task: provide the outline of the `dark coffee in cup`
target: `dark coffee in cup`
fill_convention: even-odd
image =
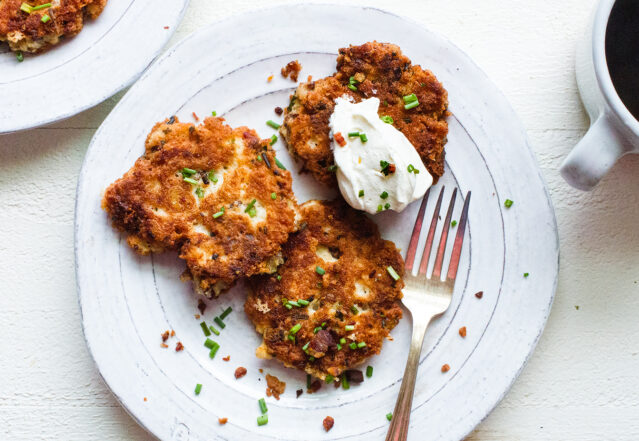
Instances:
[[[619,97],[635,119],[639,120],[639,0],[617,0],[611,12],[606,30],[606,39],[605,43],[607,64],[613,84]]]

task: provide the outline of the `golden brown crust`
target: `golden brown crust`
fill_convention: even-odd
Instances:
[[[115,226],[129,234],[127,241],[138,252],[142,254],[170,249],[178,251],[187,264],[188,276],[194,280],[197,288],[207,295],[216,294],[232,285],[238,278],[275,270],[274,257],[280,253],[281,245],[296,228],[296,202],[291,188],[292,182],[289,172],[277,167],[274,153],[267,140],[260,140],[255,132],[245,127],[233,129],[224,123],[222,118],[207,118],[198,126],[180,122],[174,117],[156,125],[146,139],[146,152],[125,175],[106,190],[102,204]],[[181,171],[184,167],[194,170],[195,174],[186,177],[197,181],[197,185],[187,182]],[[222,211],[224,206],[224,215],[214,218],[214,214]],[[249,208],[255,198],[254,213]]]
[[[390,265],[402,276],[404,268],[403,261],[393,243],[380,238],[376,225],[361,213],[338,201],[329,202],[309,201],[299,207],[303,222],[300,231],[292,235],[283,247],[285,263],[279,267],[277,274],[255,277],[250,280],[250,291],[245,304],[245,311],[263,337],[263,343],[258,350],[258,355],[275,357],[288,366],[298,368],[321,378],[329,374],[335,377],[344,371],[361,363],[368,357],[379,352],[383,341],[402,316],[400,305],[402,281],[395,281],[385,269]],[[285,299],[295,301],[299,299],[310,301],[309,305],[286,307]],[[298,324],[302,325],[292,341],[289,337],[291,329]],[[348,346],[352,343],[366,342],[366,347],[352,349]],[[337,345],[341,338],[347,339],[338,351]],[[326,271],[323,275],[317,273],[316,266]],[[346,325],[353,325],[355,330],[347,331]],[[358,311],[355,315],[354,305]]]
[[[348,95],[358,102],[365,98],[376,97],[380,99],[379,116],[387,115],[393,118],[395,127],[403,133],[415,147],[435,181],[444,173],[444,149],[448,128],[446,120],[448,103],[446,90],[431,72],[411,63],[396,44],[370,42],[363,45],[340,49],[337,61],[337,71],[333,76],[299,85],[286,112],[280,131],[294,157],[302,161],[305,169],[311,172],[318,181],[330,186],[336,186],[336,177],[330,166],[334,165],[329,136],[329,118],[333,111],[335,98]],[[407,111],[404,107],[403,96],[416,93],[420,105]],[[360,81],[356,84],[357,92],[348,88],[350,76]]]
[[[61,0],[57,3],[50,0],[0,0],[0,41],[7,41],[11,50],[26,52],[38,52],[51,45],[58,44],[60,37],[76,35],[82,30],[85,18],[94,19],[98,17],[106,5],[107,0]],[[28,13],[21,10],[23,2],[33,7],[52,2],[52,7]],[[46,15],[50,17],[49,21],[43,24],[42,19]]]

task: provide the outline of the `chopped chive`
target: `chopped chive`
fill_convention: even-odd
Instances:
[[[244,211],[248,213],[254,206],[257,201],[258,200],[254,199],[249,203]]]
[[[278,274],[276,278],[277,278],[277,279],[279,282],[282,278],[282,276]]]
[[[388,421],[391,421],[393,416],[393,414],[392,413],[388,413],[387,415],[386,413],[386,417]]]
[[[321,327],[318,327],[314,328],[314,332],[313,330],[314,334],[315,334],[321,330],[323,329]]]
[[[257,213],[255,208],[254,207],[250,209],[248,213],[251,218],[252,218],[256,217]]]
[[[341,344],[337,343],[339,344],[336,344],[337,348],[338,351],[342,349],[342,348]]]
[[[332,165],[327,167],[328,171],[333,172],[335,172],[337,169],[338,168],[337,165]]]
[[[220,333],[215,327],[211,326],[209,326],[210,331],[219,337]]]
[[[349,344],[350,349],[357,349],[357,343],[353,342]]]
[[[383,199],[387,199],[389,195],[387,191],[383,191],[380,195],[380,198]]]
[[[349,83],[348,88],[353,91],[358,91],[357,87],[355,85],[351,84],[350,85]]]
[[[451,223],[451,227],[455,227],[457,225],[457,221],[455,220],[454,219]]]
[[[506,208],[510,208],[513,204],[514,202],[512,200],[508,199],[506,199],[504,203],[504,205]]]
[[[262,161],[262,157],[258,155],[257,159],[260,163]]]
[[[366,134],[363,133],[359,135],[360,139],[362,143],[366,143],[368,139],[367,138]]]
[[[287,304],[284,305],[286,308],[290,310],[291,308],[292,310],[293,305],[291,305],[287,303]]]
[[[224,322],[219,317],[215,317],[214,320],[217,325],[222,329],[224,329],[226,326]]]
[[[195,395],[199,395],[201,391],[202,387],[202,384],[198,384],[200,383],[196,384],[195,391],[194,390],[195,394]]]
[[[24,58],[23,52],[19,51],[16,54],[16,58],[18,62],[23,62]]]
[[[346,339],[342,337],[341,339],[340,337],[340,341],[339,339],[340,344],[346,344]]]
[[[217,115],[216,111],[212,111],[211,115],[212,113],[212,116],[216,117],[214,116],[218,116]]]
[[[213,215],[213,218],[218,218],[224,214],[225,213],[225,209],[223,206],[220,211],[219,211]]]
[[[295,343],[295,339],[296,340],[294,335],[288,335],[287,338],[294,343]]]
[[[198,186],[195,191],[196,194],[200,199],[204,197],[204,192],[202,188]]]
[[[394,122],[393,118],[391,116],[385,115],[380,118],[380,119],[384,122],[388,124],[393,124]]]
[[[211,334],[205,321],[202,321],[200,324],[201,327],[203,331],[205,336],[210,336]]]
[[[348,137],[359,137],[360,135],[360,133],[358,132],[349,132],[348,135]]]
[[[409,95],[403,96],[403,99],[406,104],[414,102],[418,100],[417,96],[413,93],[412,93]]]
[[[361,197],[365,196],[364,195],[364,190],[362,189],[363,190],[359,190],[358,196]]]
[[[271,120],[268,120],[266,123],[267,125],[276,130],[280,128],[280,124],[277,123]]]
[[[214,181],[212,182],[217,182],[217,179],[215,175],[215,170],[212,170],[208,172],[208,176],[209,180]]]
[[[193,185],[199,185],[199,182],[189,177],[184,177],[183,179],[184,181],[189,183]]]
[[[312,383],[311,379],[312,379],[310,374],[307,374],[306,377],[307,389],[310,389],[311,387],[311,383]]]
[[[181,171],[180,171],[183,176],[186,177],[190,176],[196,173],[197,173],[196,170],[184,167]]]
[[[527,278],[529,276],[529,272],[528,274],[527,272],[523,274],[524,278]]]
[[[51,20],[50,16],[45,14],[45,15],[42,16],[41,21],[42,23],[46,23]]]
[[[345,325],[345,330],[348,331],[353,331],[355,328],[355,326],[353,325]]]
[[[334,382],[334,376],[330,374],[329,374],[325,377],[325,381],[328,385],[329,384],[333,382]]]
[[[386,210],[390,209],[391,206],[390,203],[386,203],[384,206],[385,211]]]
[[[272,194],[271,192],[271,199],[275,200],[277,199],[277,195],[274,191]]]
[[[357,348],[362,348],[366,347],[366,343],[364,342],[358,342],[357,344]]]
[[[356,84],[360,82],[356,80],[354,76],[350,76],[352,77],[349,77],[349,84]]]
[[[289,334],[295,335],[293,334],[295,334],[300,330],[302,325],[299,323],[295,325],[289,330]]]
[[[258,426],[262,426],[267,424],[268,422],[268,415],[265,414],[258,417],[257,418],[257,422]]]
[[[297,302],[299,305],[306,306],[309,304],[309,301],[303,299],[299,299],[298,301],[297,299]]]
[[[220,315],[220,319],[225,319],[232,311],[232,307],[228,306]]]
[[[268,409],[264,398],[260,398],[258,401],[261,413],[264,414],[268,411]]]
[[[315,360],[315,357],[311,356],[310,355],[309,360],[311,362]]]
[[[382,204],[378,205],[377,210],[377,212],[381,212],[383,209],[382,205],[380,205]]]
[[[359,312],[359,310],[356,305],[354,305],[350,308],[351,310],[351,312],[355,315],[357,315]]]
[[[410,173],[419,174],[419,170],[416,168],[411,164],[409,164],[407,168],[407,171]]]
[[[276,135],[272,135],[270,139],[270,145],[274,145],[277,142],[278,138]]]
[[[214,347],[210,349],[209,355],[210,359],[213,359],[215,356],[220,347],[219,344],[216,343]]]
[[[322,268],[318,266],[317,265],[315,271],[320,275],[324,275],[326,271]]]
[[[293,306],[299,307],[301,305],[296,301],[290,300],[292,301],[287,301],[287,303]]]
[[[399,280],[400,278],[400,277],[397,272],[396,272],[392,266],[389,266],[385,269],[387,269],[387,271],[395,281]]]
[[[204,343],[204,346],[210,349],[213,349],[217,345],[219,344],[209,338],[207,338]]]
[[[306,351],[308,348],[310,344],[310,341],[306,343],[302,348],[303,351]]]
[[[287,170],[285,166],[276,158],[278,157],[275,157],[275,162],[278,167],[283,170]]]
[[[414,101],[404,105],[404,107],[407,111],[408,110],[412,109],[420,105],[418,101]]]
[[[366,369],[366,377],[371,378],[373,374],[373,367],[369,365]]]
[[[347,379],[345,374],[342,374],[342,387],[344,390],[348,390],[350,387],[350,383],[349,385],[348,379]]]
[[[321,324],[321,328],[325,328],[326,326],[326,322],[322,322]]]
[[[22,3],[20,9],[21,10],[29,14],[33,11],[33,7],[29,5],[26,3]]]
[[[31,8],[32,11],[36,11],[44,9],[49,8],[52,6],[52,3],[47,3],[37,6],[35,6]]]

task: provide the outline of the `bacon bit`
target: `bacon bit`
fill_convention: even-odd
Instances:
[[[228,418],[224,417],[225,418],[218,418],[218,421],[220,425],[223,425],[227,423],[228,422]]]
[[[200,314],[196,314],[194,315],[195,319],[200,319],[201,318]]]
[[[464,338],[465,338],[467,334],[467,330],[465,326],[464,326],[459,329],[459,335]]]
[[[144,397],[144,402],[147,402],[147,397]]]
[[[238,367],[235,371],[234,375],[236,379],[238,379],[246,375],[247,373],[247,369],[243,367]]]
[[[322,382],[318,379],[316,379],[311,383],[310,387],[307,391],[307,393],[311,394],[316,392],[320,390],[322,386]]]
[[[267,82],[271,82],[273,80],[274,76],[272,75],[271,75],[267,78]]]
[[[164,344],[166,343],[161,343],[161,347],[164,348],[168,348],[168,345]]]
[[[178,352],[183,350],[184,348],[183,344],[180,342],[179,341],[176,345],[175,351]]]
[[[175,334],[176,334],[174,330],[171,330],[171,334],[170,332],[171,337],[175,336]]]
[[[308,75],[307,79],[307,83],[308,82],[310,83],[312,80],[312,75]]]
[[[168,330],[166,331],[162,334],[162,341],[165,342],[168,340],[169,336],[169,332]]]
[[[281,69],[281,73],[284,78],[290,77],[290,79],[295,83],[298,79],[298,75],[302,68],[302,67],[298,60],[295,60],[288,63],[285,67]]]
[[[338,132],[334,134],[334,140],[342,147],[346,146],[346,142],[344,138],[340,132]]]
[[[327,416],[323,421],[323,426],[326,432],[328,432],[333,427],[334,423],[334,418],[330,417],[332,416]]]
[[[275,107],[274,112],[279,116],[281,116],[283,114],[283,110],[282,108],[278,106],[279,107]]]
[[[164,26],[164,29],[169,29],[169,26]]]
[[[222,358],[224,362],[225,360],[227,363],[230,359],[230,355],[226,355],[228,356]]]
[[[391,174],[395,173],[396,169],[396,168],[395,164],[392,164],[392,163],[388,165],[388,173]]]
[[[300,389],[296,390],[296,398],[300,398],[298,397],[301,396],[303,393],[303,389]]]
[[[481,299],[483,296],[483,291],[480,291],[476,293],[475,296],[476,298]]]
[[[200,312],[200,314],[204,314],[204,313],[206,309],[207,305],[202,299],[198,299],[198,303],[197,307]]]
[[[261,373],[263,373],[263,369],[261,368],[257,370]]]
[[[450,366],[448,364],[444,364],[441,368],[441,372],[444,373],[448,372],[450,370]]]
[[[275,376],[268,374],[266,376],[267,386],[266,393],[268,397],[272,396],[278,400],[280,395],[285,392],[286,383],[281,381]]]
[[[199,121],[199,118],[195,112],[192,112],[192,114],[193,118],[197,121]]]

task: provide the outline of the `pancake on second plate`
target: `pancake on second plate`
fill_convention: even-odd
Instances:
[[[106,5],[107,0],[0,0],[0,41],[7,41],[11,50],[25,52],[37,52],[49,46],[59,43],[61,37],[77,35],[82,29],[86,18],[95,19],[100,15]]]
[[[376,225],[365,216],[340,201],[327,202],[311,200],[299,206],[302,219],[300,231],[292,235],[283,247],[284,262],[275,274],[250,278],[251,289],[245,304],[245,311],[263,337],[263,343],[256,351],[258,356],[264,358],[275,357],[289,367],[295,367],[323,379],[329,375],[336,377],[349,368],[359,365],[370,356],[379,352],[383,341],[402,316],[400,304],[404,264],[401,256],[392,242],[381,239]]]
[[[340,49],[337,61],[337,72],[332,76],[299,85],[287,109],[280,131],[292,155],[303,163],[304,168],[313,174],[318,181],[329,186],[337,186],[329,134],[329,119],[333,111],[336,98],[346,95],[358,102],[366,98],[376,97],[380,99],[379,116],[392,117],[393,125],[404,134],[413,145],[436,182],[444,171],[444,149],[448,128],[446,120],[448,103],[446,90],[431,72],[411,63],[410,59],[403,55],[399,47],[388,43],[369,42],[362,45]],[[406,110],[403,97],[416,94],[419,105]]]
[[[116,227],[128,233],[127,243],[141,254],[172,249],[178,251],[187,264],[186,278],[193,278],[196,290],[207,296],[218,295],[241,277],[274,272],[281,261],[281,245],[296,228],[297,209],[290,174],[277,159],[267,140],[260,140],[256,132],[245,127],[231,129],[222,118],[207,118],[199,126],[179,122],[177,118],[171,117],[153,128],[146,141],[145,153],[125,175],[106,190],[102,204]]]

